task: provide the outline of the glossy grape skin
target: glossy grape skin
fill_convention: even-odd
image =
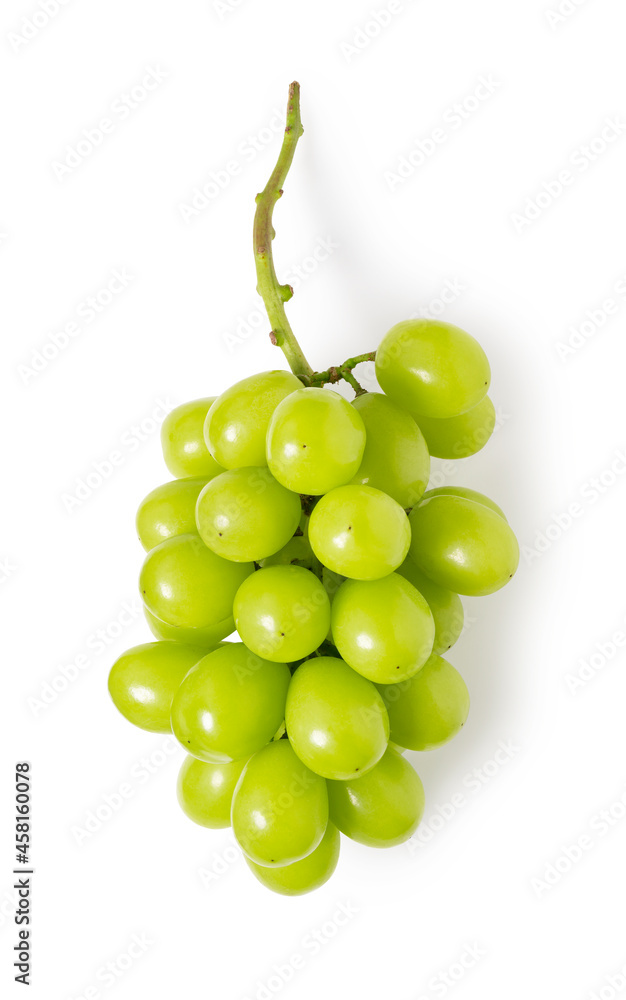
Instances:
[[[172,731],[185,750],[199,759],[209,761],[230,761],[250,756],[271,741],[284,720],[286,695],[291,676],[287,664],[270,662],[257,657],[241,643],[229,643],[203,657],[187,675],[175,695],[171,713]]]
[[[229,828],[234,789],[249,758],[227,762],[209,762],[200,760],[192,756],[187,756],[179,772],[177,783],[177,798],[182,809],[189,818],[199,825],[213,829]]]
[[[234,792],[231,817],[234,835],[245,855],[258,865],[272,868],[297,862],[311,854],[322,841],[328,822],[328,800],[326,782],[307,768],[295,754],[288,740],[280,740],[266,746],[248,761]]]
[[[290,540],[299,524],[302,509],[299,496],[287,490],[274,479],[267,467],[244,467],[227,471],[212,479],[204,488],[198,497],[195,518],[200,537],[209,548],[223,558],[238,562],[258,561],[277,552]]]
[[[295,566],[271,566],[257,571],[244,581],[235,597],[234,614],[237,629],[244,643],[254,652],[272,661],[291,662],[305,657],[314,652],[326,638],[330,625],[330,602],[324,587],[318,578],[306,568]]]
[[[314,387],[301,388],[282,401],[275,409],[267,432],[267,459],[270,470],[276,479],[287,488],[299,494],[320,495],[348,482],[357,471],[362,459],[366,438],[364,424],[358,412],[341,396],[332,390]]]
[[[196,477],[207,479],[223,471],[222,467],[216,462],[209,452],[204,441],[203,429],[207,413],[216,397],[208,397],[185,403],[173,409],[164,419],[161,429],[161,441],[165,462],[172,475],[178,478]]]
[[[252,563],[234,563],[223,559],[210,550],[197,535],[189,534],[171,537],[147,553],[140,575],[140,592],[146,606],[153,616],[170,625],[187,628],[207,628],[218,624],[232,615],[232,606],[237,589],[254,568]]]
[[[423,434],[412,416],[382,393],[365,393],[353,399],[352,404],[363,420],[366,431],[366,444],[361,465],[350,482],[370,486],[388,494],[404,508],[412,507],[420,500],[427,486],[430,470],[430,456]]]
[[[170,715],[173,698],[185,676],[204,655],[204,649],[179,643],[169,642],[153,642],[139,645],[128,650],[114,662],[109,675],[108,689],[115,706],[130,723],[150,732],[171,733]]]
[[[288,896],[297,896],[313,891],[326,883],[335,871],[339,857],[340,847],[340,835],[335,825],[329,822],[322,840],[312,853],[301,860],[288,865],[272,868],[256,864],[244,855],[247,865],[261,884],[277,893]]]
[[[308,660],[299,666],[292,678],[287,698],[286,717],[287,734],[296,753],[311,770],[327,779],[344,780],[369,771],[378,761],[386,749],[389,735],[388,719],[383,701],[374,685],[352,669],[340,658],[324,656]]]
[[[368,582],[348,580],[339,589],[332,603],[332,630],[333,640],[341,656],[350,667],[371,681],[378,683],[397,683],[411,676],[421,668],[431,654],[435,633],[434,619],[426,600],[404,577],[394,573],[382,579]]]
[[[300,380],[289,371],[273,370],[256,374],[237,382],[218,397],[207,415],[204,427],[204,439],[215,460],[226,469],[266,465],[266,434],[269,421],[277,405],[287,396],[302,387]]]
[[[478,404],[487,393],[490,382],[490,369],[487,357],[477,341],[463,330],[451,324],[431,319],[413,319],[396,324],[384,337],[376,353],[376,376],[381,387],[394,401],[412,413],[435,418],[449,418],[465,412]]]
[[[435,496],[453,496],[474,501],[488,507],[494,511],[506,521],[507,519],[503,510],[490,498],[484,494],[470,488],[455,486],[444,486],[427,491],[422,498],[423,501]]]
[[[207,482],[207,478],[185,478],[171,481],[156,488],[145,497],[139,506],[136,517],[136,527],[139,539],[144,549],[148,551],[169,537],[196,532],[195,508],[198,496]]]
[[[519,547],[515,536],[508,523],[493,510],[474,501],[452,496],[436,496],[420,503],[410,514],[412,536],[410,554],[420,569],[438,584],[459,594],[481,596],[493,593],[508,583],[516,571],[519,560]]]
[[[407,515],[399,504],[381,491],[362,485],[348,485],[334,490],[322,498],[315,507],[310,518],[309,539],[315,555],[327,567],[340,575],[359,580],[376,580],[391,573],[404,561],[410,545],[411,533]]]
[[[475,454],[482,449],[492,435],[496,421],[495,408],[490,398],[486,395],[478,404],[466,412],[456,416],[443,419],[426,417],[417,414],[413,414],[426,441],[430,454],[441,459],[462,459]]]
[[[380,690],[388,710],[391,730],[390,736],[393,741],[403,747],[416,751],[424,751],[434,749],[448,742],[458,733],[465,723],[469,712],[470,702],[469,693],[462,677],[449,662],[434,654],[416,675],[401,685],[380,687]]]
[[[459,595],[431,581],[417,566],[409,555],[397,572],[412,584],[426,600],[433,616],[435,627],[435,635],[432,652],[439,654],[446,652],[457,640],[462,633],[464,622],[464,612],[462,603]]]
[[[151,632],[157,639],[173,641],[197,646],[203,649],[203,655],[216,647],[220,641],[230,635],[235,629],[234,617],[232,616],[213,626],[205,628],[188,628],[173,626],[161,621],[144,608],[144,615]]]
[[[389,748],[375,767],[363,776],[344,782],[328,781],[328,794],[331,821],[346,835],[358,842],[371,847],[386,848],[402,844],[411,837],[421,821],[425,802],[423,785],[412,765],[394,749]]]

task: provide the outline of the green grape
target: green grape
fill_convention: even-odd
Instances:
[[[360,465],[365,445],[366,435],[362,419],[356,410],[341,396],[333,390],[314,388],[301,388],[283,400],[276,408],[269,425],[267,436],[267,458],[270,469],[275,478],[287,488],[297,493],[318,496],[350,481]]]
[[[420,503],[410,514],[412,537],[410,553],[416,564],[436,583],[459,594],[478,596],[490,594],[501,588],[513,577],[519,563],[519,547],[515,536],[508,523],[493,510],[475,501],[449,495],[433,497]]]
[[[366,772],[376,764],[386,749],[389,735],[388,719],[383,701],[374,685],[349,667],[342,659],[323,656],[306,661],[298,667],[292,678],[287,698],[286,715],[287,734],[295,751],[303,762],[316,773],[326,778],[345,780]]]
[[[336,827],[329,822],[325,833],[319,845],[307,856],[301,860],[281,867],[266,867],[255,863],[244,855],[247,865],[262,885],[282,895],[295,896],[311,892],[325,884],[335,871],[339,857],[340,845],[340,835]]]
[[[333,600],[339,589],[344,582],[346,578],[339,574],[334,572],[326,567],[322,567],[322,582],[332,604]]]
[[[253,466],[263,466],[267,465],[265,443],[268,424],[277,405],[287,396],[302,387],[301,381],[289,371],[275,370],[253,375],[238,382],[223,393],[216,399],[207,416],[204,427],[204,439],[215,460],[226,469]]]
[[[309,513],[302,510],[298,528],[295,534],[283,548],[260,562],[261,567],[266,567],[274,565],[300,565],[317,572],[319,568],[319,563],[312,551],[308,537],[309,519]]]
[[[172,481],[164,484],[151,491],[142,501],[136,514],[136,529],[143,548],[148,551],[169,537],[196,532],[195,508],[198,496],[207,482],[207,478],[186,478]]]
[[[235,790],[232,805],[232,824],[235,837],[247,857],[258,865],[273,868],[295,863],[310,855],[322,841],[328,822],[328,799],[325,781],[306,767],[296,755],[288,740],[280,740],[263,748],[248,761]]]
[[[213,626],[205,628],[188,628],[173,626],[161,621],[144,608],[144,615],[151,631],[156,638],[162,640],[168,640],[195,645],[203,649],[204,654],[216,647],[220,641],[230,635],[235,629],[234,617],[232,616]]]
[[[347,580],[339,589],[332,604],[332,630],[333,640],[341,656],[350,667],[375,683],[398,683],[417,672],[431,654],[435,632],[433,616],[425,598],[402,576],[393,573],[383,579],[372,581]]]
[[[352,405],[356,408],[364,422],[367,437],[362,462],[351,482],[371,486],[388,494],[404,508],[412,507],[419,501],[428,483],[430,467],[430,456],[423,434],[412,416],[387,397],[379,393],[364,393],[353,400]]]
[[[146,606],[151,614],[170,625],[187,628],[207,628],[222,622],[232,614],[232,606],[237,589],[254,568],[252,563],[234,563],[221,558],[208,548],[197,535],[189,534],[171,537],[148,552],[140,574],[140,591]]]
[[[317,562],[310,545],[308,538],[303,535],[294,535],[284,547],[272,555],[260,561],[260,565],[264,568],[274,566],[298,565],[309,569],[313,569]]]
[[[376,375],[381,388],[396,402],[413,413],[436,418],[449,418],[465,412],[478,404],[487,393],[490,381],[490,369],[487,357],[477,341],[461,329],[448,323],[429,319],[415,319],[398,323],[385,335],[376,353]]]
[[[260,569],[243,582],[235,597],[234,614],[237,629],[244,643],[256,654],[272,661],[291,662],[301,659],[314,652],[326,638],[330,625],[330,602],[324,586],[312,572],[302,567],[291,566],[272,566]]]
[[[494,405],[489,397],[485,396],[478,404],[466,412],[456,416],[445,418],[434,418],[413,414],[427,443],[430,454],[441,459],[461,459],[473,455],[482,449],[491,436],[495,427],[496,417]]]
[[[197,477],[207,479],[224,470],[213,458],[206,447],[203,432],[205,419],[208,411],[216,397],[209,397],[188,402],[173,409],[164,419],[161,429],[161,441],[165,462],[171,474],[178,478],[189,477]]]
[[[164,733],[171,732],[170,716],[172,701],[176,692],[187,673],[204,655],[205,649],[173,642],[154,642],[138,645],[128,650],[114,662],[109,675],[108,689],[115,706],[126,719],[140,728],[151,732]]]
[[[399,845],[411,837],[420,823],[424,809],[424,790],[421,780],[412,766],[401,754],[389,748],[374,768],[363,776],[344,782],[328,781],[328,794],[331,819],[341,832],[358,842],[372,847],[383,848]]]
[[[233,794],[236,785],[249,758],[227,762],[208,762],[187,755],[179,772],[177,784],[177,795],[180,806],[188,817],[196,823],[207,828],[216,829],[229,827]]]
[[[319,501],[311,514],[309,536],[314,553],[324,565],[340,575],[359,580],[374,580],[390,574],[403,562],[409,549],[411,534],[408,518],[402,507],[388,495],[372,487],[360,485],[348,485],[333,490]]]
[[[196,508],[196,520],[198,532],[206,545],[221,557],[237,562],[257,561],[276,553],[290,540],[299,524],[301,513],[300,497],[286,489],[275,480],[266,467],[245,467],[224,472],[209,482],[199,495]]]
[[[175,695],[172,706],[171,719],[173,733],[185,750],[201,760],[214,761],[238,760],[251,755],[273,739],[284,719],[286,695],[291,676],[286,664],[266,661],[255,655],[241,643],[227,644],[203,657],[187,675]]]
[[[400,746],[416,751],[424,751],[434,749],[446,743],[458,733],[466,721],[470,705],[469,693],[462,677],[450,663],[437,655],[433,655],[416,675],[400,685],[380,687],[389,714],[391,739]]]
[[[454,486],[445,486],[432,489],[426,492],[421,499],[424,501],[435,496],[450,496],[459,497],[463,499],[472,500],[490,508],[502,517],[506,522],[507,518],[503,510],[491,499],[487,496],[479,492],[469,488]]]
[[[426,600],[432,613],[435,625],[435,635],[432,652],[439,654],[446,652],[457,640],[462,633],[464,622],[464,611],[460,597],[455,593],[438,585],[428,578],[416,565],[410,555],[396,571],[411,583]]]

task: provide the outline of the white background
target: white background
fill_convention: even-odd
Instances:
[[[0,17],[3,154],[0,265],[3,293],[1,386],[3,465],[0,606],[3,618],[1,964],[10,997],[22,992],[12,981],[13,761],[32,760],[34,801],[33,988],[35,998],[317,998],[580,998],[617,995],[626,961],[623,920],[625,862],[624,591],[626,396],[624,391],[626,272],[625,8],[620,0],[565,1],[566,17],[548,17],[561,0],[402,0],[377,34],[371,12],[388,8],[355,0],[240,0],[220,12],[211,0],[69,0],[34,32],[23,22],[41,9],[32,0],[4,0]],[[145,493],[167,479],[153,414],[161,406],[219,392],[240,377],[282,364],[259,317],[250,242],[255,193],[264,186],[278,151],[287,84],[301,80],[305,133],[276,216],[278,269],[309,268],[287,310],[317,369],[374,347],[391,324],[427,308],[453,285],[444,316],[478,336],[490,356],[500,427],[484,452],[437,478],[484,489],[504,506],[525,551],[515,582],[494,597],[466,602],[470,628],[449,656],[471,688],[472,711],[461,737],[438,753],[410,755],[426,785],[427,807],[421,835],[405,846],[377,852],[344,840],[338,872],[321,891],[294,900],[271,895],[251,878],[226,831],[208,832],[188,822],[174,800],[179,755],[164,738],[134,730],[116,713],[105,690],[109,665],[127,647],[151,638],[136,611],[136,578],[143,556],[134,531],[134,510]],[[180,207],[234,160],[238,169],[228,184],[187,222]],[[72,148],[107,115],[115,128],[71,170],[58,169]],[[106,287],[115,268],[133,277],[91,323],[84,317],[86,299]],[[446,138],[398,184],[388,174],[439,126]],[[122,460],[79,504],[67,503],[82,481],[116,449]],[[119,102],[151,69],[162,81],[122,119]],[[616,123],[611,142],[582,153],[609,119]],[[53,355],[52,339],[74,320],[79,332]],[[122,784],[131,797],[98,825],[89,814],[105,816]],[[306,262],[322,239],[335,245],[323,263]],[[126,958],[134,934],[149,943],[133,962]],[[481,77],[491,78],[492,96],[473,99]],[[571,682],[593,657],[591,680]],[[467,116],[460,127],[450,108],[459,102]],[[553,180],[567,169],[572,182],[560,188]]]

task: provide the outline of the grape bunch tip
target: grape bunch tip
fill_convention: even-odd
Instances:
[[[275,169],[256,201],[254,244],[258,289],[268,313],[271,342],[282,350],[291,370],[270,370],[244,378],[220,394],[175,407],[162,424],[162,449],[172,480],[154,489],[140,504],[135,524],[146,555],[140,575],[140,592],[152,641],[127,650],[110,669],[109,690],[115,706],[128,721],[149,732],[172,733],[186,753],[176,784],[180,807],[192,821],[211,830],[231,826],[250,870],[264,886],[284,895],[300,895],[322,886],[334,872],[339,858],[340,834],[376,848],[398,845],[414,835],[424,810],[424,786],[404,751],[432,751],[452,739],[467,722],[470,695],[462,677],[445,657],[464,629],[462,595],[483,596],[499,590],[513,577],[520,557],[515,535],[499,505],[475,490],[453,486],[428,489],[431,456],[449,459],[469,458],[486,444],[495,427],[488,359],[476,339],[453,324],[423,318],[398,322],[376,348],[315,373],[290,327],[285,308],[294,290],[278,281],[272,257],[273,215],[302,133],[298,83],[290,87],[284,140]],[[380,391],[366,391],[353,372],[361,363],[373,364]],[[351,403],[331,387],[343,379],[355,392]]]

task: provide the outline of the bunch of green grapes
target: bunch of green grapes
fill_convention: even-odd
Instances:
[[[129,721],[152,732],[172,732],[187,754],[178,779],[178,801],[190,819],[210,829],[231,826],[251,870],[263,884],[280,893],[298,895],[323,885],[337,866],[340,834],[377,848],[400,844],[415,832],[425,807],[422,781],[402,752],[435,750],[458,733],[468,716],[469,694],[461,675],[444,657],[464,628],[461,595],[491,595],[510,580],[518,565],[518,543],[501,509],[486,496],[465,488],[428,489],[431,456],[466,457],[483,447],[494,427],[488,359],[475,339],[457,327],[429,320],[411,320],[392,327],[376,351],[376,375],[383,392],[360,391],[351,403],[333,389],[307,383],[288,371],[268,371],[240,381],[218,397],[196,400],[175,409],[164,421],[162,439],[165,462],[175,479],[153,490],[138,507],[137,531],[146,553],[139,584],[147,621],[156,641],[130,649],[113,666],[108,685],[116,706]]]
[[[427,320],[400,322],[387,333],[377,350],[318,374],[308,365],[283,309],[294,290],[278,283],[272,259],[273,215],[301,133],[298,84],[290,85],[285,136],[275,171],[258,199],[253,232],[258,288],[267,308],[273,343],[282,349],[293,371],[272,370],[242,380],[216,398],[197,399],[172,411],[162,426],[164,459],[174,479],[151,492],[139,506],[136,530],[147,554],[139,578],[147,624],[157,640],[128,650],[112,667],[108,685],[115,705],[130,722],[151,732],[173,733],[187,754],[178,778],[178,800],[191,820],[209,829],[231,826],[251,870],[262,884],[282,894],[299,895],[325,884],[337,865],[341,834],[371,847],[392,847],[411,837],[423,816],[424,792],[419,776],[402,752],[435,750],[457,734],[468,716],[469,695],[462,677],[444,657],[464,628],[461,595],[487,595],[503,587],[516,571],[519,555],[517,541],[501,509],[485,495],[463,488],[428,489],[431,456],[465,459],[484,446],[495,426],[488,361],[477,340],[453,325]],[[381,392],[365,392],[352,373],[362,360],[374,361]],[[356,391],[351,403],[330,387],[342,378]]]

